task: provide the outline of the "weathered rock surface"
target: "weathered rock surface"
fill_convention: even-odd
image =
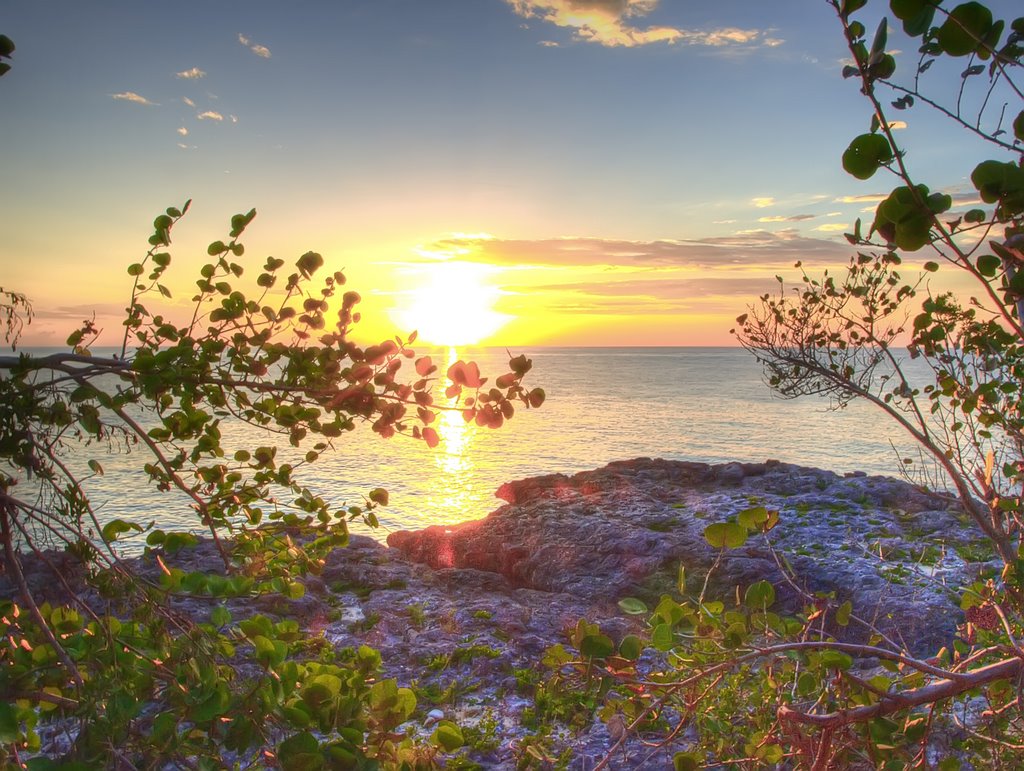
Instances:
[[[711,586],[722,594],[764,578],[775,583],[783,602],[796,610],[807,593],[834,593],[838,602],[850,599],[858,616],[874,621],[882,631],[918,652],[943,644],[954,631],[959,616],[951,595],[977,572],[962,556],[982,535],[964,522],[950,498],[921,491],[900,480],[854,475],[842,478],[831,472],[779,463],[712,465],[641,458],[570,476],[550,475],[504,484],[496,494],[508,502],[484,519],[453,526],[390,534],[387,543],[412,559],[437,568],[467,568],[498,573],[518,587],[570,594],[600,607],[626,596],[656,597],[663,588],[673,586],[678,565],[702,580],[720,554],[704,539],[704,528],[756,505],[779,512],[779,524],[766,535],[753,535],[742,548],[726,551],[711,576]],[[786,582],[779,563],[791,565],[795,586]],[[866,628],[853,625],[846,637],[866,636]]]
[[[984,557],[980,534],[964,522],[950,500],[892,479],[858,475],[842,478],[830,472],[778,463],[720,465],[637,459],[574,475],[546,475],[502,485],[497,494],[507,502],[484,519],[451,527],[390,534],[388,548],[369,538],[354,536],[349,547],[333,552],[320,575],[306,580],[307,595],[295,601],[273,595],[228,603],[235,619],[258,613],[295,619],[336,646],[369,644],[382,651],[386,675],[415,690],[420,704],[416,719],[425,734],[442,714],[479,730],[471,758],[485,768],[514,769],[529,731],[522,716],[532,705],[529,683],[539,675],[541,653],[553,643],[567,643],[567,632],[584,616],[616,640],[639,627],[639,619],[622,616],[616,601],[629,595],[651,600],[675,588],[678,565],[683,564],[695,591],[719,555],[703,538],[704,528],[755,505],[779,511],[779,524],[767,535],[752,536],[742,548],[724,552],[710,578],[711,591],[727,598],[763,577],[775,582],[780,600],[796,612],[803,606],[806,592],[834,592],[837,603],[850,598],[855,612],[916,652],[931,651],[948,642],[960,618],[955,590],[971,580],[982,566],[964,557]],[[583,730],[553,738],[550,751],[572,748],[574,768],[591,768],[613,743],[604,724],[596,721]],[[665,768],[678,745],[654,750],[632,740],[611,765],[616,768]],[[59,600],[61,588],[44,565],[26,560],[27,579],[42,599]],[[217,570],[216,552],[207,541],[175,557],[180,568]],[[202,619],[208,607],[183,601],[179,609]],[[838,633],[863,638],[866,628],[855,623]],[[74,566],[61,564],[57,570],[77,584]],[[784,580],[779,563],[791,565],[794,586]],[[137,563],[140,573],[157,569],[144,558]],[[13,593],[0,574],[0,596]]]

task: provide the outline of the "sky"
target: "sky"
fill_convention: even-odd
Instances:
[[[730,345],[733,320],[800,260],[812,270],[843,265],[852,252],[842,235],[896,184],[890,179],[857,180],[842,172],[840,155],[852,138],[868,129],[870,113],[854,82],[840,77],[846,53],[839,23],[824,1],[544,0],[242,0],[117,1],[3,0],[0,31],[16,43],[11,70],[0,81],[0,286],[28,294],[37,314],[22,343],[58,346],[83,319],[95,317],[107,343],[117,341],[131,283],[124,268],[144,255],[153,217],[191,198],[192,209],[174,231],[168,315],[184,315],[209,242],[226,236],[231,215],[254,208],[259,212],[244,239],[253,275],[268,254],[290,261],[313,249],[364,297],[361,336],[369,341],[418,329],[426,342],[510,345]],[[916,109],[899,116],[912,172],[969,207],[968,158],[987,158],[968,134]],[[889,46],[904,69],[917,62],[913,48],[892,33]],[[862,15],[871,29],[879,16],[870,6]],[[1009,14],[1013,2],[992,4]]]

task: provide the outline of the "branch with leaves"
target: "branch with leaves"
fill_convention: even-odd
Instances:
[[[0,704],[0,762],[20,759],[37,744],[36,722],[50,713],[79,717],[82,728],[71,750],[71,758],[96,765],[171,763],[200,757],[219,766],[225,752],[240,753],[252,762],[274,756],[286,768],[344,757],[354,762],[430,762],[438,752],[456,747],[457,728],[444,724],[441,739],[423,744],[392,733],[416,708],[412,692],[390,681],[374,682],[380,656],[366,647],[350,662],[326,664],[301,657],[304,637],[291,622],[274,623],[259,616],[234,622],[223,602],[270,592],[297,599],[304,592],[303,575],[318,572],[328,552],[347,543],[349,522],[358,519],[376,527],[378,509],[389,502],[385,488],[370,490],[359,505],[334,504],[299,482],[301,471],[338,447],[346,434],[364,423],[385,439],[402,433],[433,447],[440,441],[433,425],[440,410],[458,409],[467,421],[498,429],[520,409],[541,407],[545,392],[522,385],[533,364],[524,356],[510,357],[509,371],[490,381],[473,362],[458,361],[448,369],[446,395],[455,405],[434,401],[441,373],[429,356],[415,356],[412,337],[363,346],[352,338],[360,295],[348,289],[340,270],[315,283],[325,259],[307,251],[286,272],[284,259],[267,258],[257,272],[254,290],[243,282],[249,271],[241,238],[256,210],[232,217],[228,238],[210,243],[187,319],[161,313],[156,306],[171,294],[165,283],[172,232],[190,208],[188,202],[156,217],[145,256],[127,268],[133,282],[119,355],[107,358],[92,351],[100,330],[89,320],[69,336],[67,353],[0,357],[0,527],[6,573],[18,594],[0,604],[0,691],[25,695],[17,704]],[[142,469],[156,490],[182,492],[222,558],[220,571],[182,570],[174,557],[198,542],[196,536],[114,518],[103,520],[90,502],[90,481],[106,473],[96,451],[139,451]],[[85,587],[59,579],[67,594],[63,605],[37,601],[21,566],[27,552],[43,565],[69,559],[83,567]],[[277,445],[231,447],[221,429],[235,420],[259,427],[293,447],[290,460],[279,459]],[[140,532],[146,534],[146,558],[160,570],[142,578],[118,555],[118,539]],[[31,307],[23,296],[5,291],[8,335],[14,339]],[[170,609],[182,598],[200,599],[210,606],[208,621],[190,619]],[[90,586],[115,602],[116,612],[80,596]],[[236,681],[240,654],[256,675]],[[70,455],[88,461],[86,473],[66,461]],[[65,550],[59,560],[45,549],[48,544]]]

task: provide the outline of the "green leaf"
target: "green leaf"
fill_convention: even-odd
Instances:
[[[690,752],[678,752],[673,755],[673,771],[695,771],[702,766],[702,762],[697,754]]]
[[[133,531],[138,532],[142,532],[144,528],[138,524],[120,519],[114,519],[109,522],[102,528],[101,533],[104,540],[109,542],[116,541],[121,534]]]
[[[805,670],[799,676],[797,682],[797,694],[802,697],[806,697],[815,693],[819,686],[819,681],[816,675],[812,672]]]
[[[593,634],[583,638],[580,644],[580,653],[587,658],[604,658],[610,655],[614,652],[615,648],[614,644],[610,638],[603,634]]]
[[[992,26],[993,18],[990,9],[977,2],[968,2],[955,7],[936,33],[936,41],[944,52],[952,56],[967,56],[980,48]]]
[[[884,135],[868,133],[855,138],[844,153],[842,158],[843,168],[850,174],[859,179],[865,180],[869,178],[883,165],[893,161],[893,152],[888,140]]]
[[[672,632],[672,628],[667,624],[663,623],[653,627],[651,640],[652,644],[657,650],[664,652],[669,651],[674,645],[674,637]]]
[[[231,613],[224,605],[217,605],[210,611],[210,621],[214,626],[221,627],[225,626],[231,622]]]
[[[933,261],[929,261],[924,263],[923,270],[927,272],[934,272],[938,271],[939,267],[938,263]]]
[[[15,705],[5,701],[0,701],[0,744],[6,744],[16,742],[19,738],[21,733],[20,726]]]
[[[632,597],[629,597],[618,600],[618,607],[624,612],[631,615],[640,615],[648,613],[648,607],[643,601]]]
[[[871,57],[880,56],[884,54],[887,42],[887,19],[883,16],[877,28],[872,44],[870,52]]]
[[[835,620],[838,625],[844,627],[848,625],[851,617],[852,609],[852,605],[851,601],[847,600],[839,606],[835,614]]]
[[[711,546],[717,548],[738,548],[746,542],[748,535],[747,529],[736,523],[728,522],[710,524],[704,531],[704,537]]]
[[[635,635],[627,635],[620,641],[619,648],[619,655],[623,658],[632,661],[637,660],[641,655],[643,648],[643,644],[641,639]]]
[[[737,520],[738,524],[750,531],[760,530],[762,525],[769,520],[769,512],[766,507],[760,506],[740,511],[737,515]]]
[[[461,748],[464,744],[464,738],[459,726],[452,722],[448,721],[441,721],[433,733],[430,738],[431,743],[449,753],[453,752]]]
[[[1010,162],[1005,163],[989,159],[979,164],[972,173],[971,178],[983,201],[987,203],[1000,203],[999,210],[1004,216],[1012,216],[1024,211],[1024,170],[1014,163]]]
[[[922,35],[930,28],[934,15],[936,4],[934,0],[891,0],[890,7],[894,15],[903,22],[903,29],[909,36],[916,37]]]
[[[986,254],[978,257],[976,265],[979,272],[986,277],[994,277],[998,271],[1002,266],[1001,260],[994,255]]]
[[[852,666],[853,660],[848,654],[835,650],[825,650],[820,653],[820,661],[823,666],[843,670],[849,669]]]
[[[774,603],[776,596],[775,590],[771,583],[765,580],[761,580],[750,585],[745,593],[744,600],[747,607],[754,609],[761,609],[769,607]]]
[[[310,732],[302,732],[287,739],[278,746],[278,760],[285,771],[314,771],[323,767],[324,763],[318,740]]]
[[[9,58],[15,50],[15,44],[10,38],[5,35],[0,34],[0,56]]]
[[[866,4],[867,0],[842,0],[840,11],[844,19],[849,17],[849,15],[860,9]]]

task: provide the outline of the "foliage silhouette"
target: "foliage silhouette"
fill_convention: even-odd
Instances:
[[[154,309],[170,292],[165,285],[172,231],[190,207],[188,203],[157,216],[146,256],[126,269],[133,283],[119,356],[93,356],[91,346],[100,331],[88,320],[68,337],[69,353],[0,357],[0,530],[6,575],[18,594],[0,605],[0,693],[0,763],[20,764],[40,748],[38,721],[56,714],[76,723],[67,760],[85,767],[152,767],[170,763],[198,767],[277,762],[284,768],[422,766],[459,746],[459,728],[444,723],[427,743],[394,732],[417,708],[414,693],[390,680],[375,680],[381,657],[369,647],[342,653],[319,644],[295,623],[254,615],[234,620],[225,601],[273,592],[295,600],[304,594],[303,575],[317,573],[327,552],[345,545],[351,520],[377,525],[377,510],[389,502],[386,489],[371,489],[359,505],[335,506],[299,481],[299,474],[363,423],[385,439],[402,433],[433,447],[439,439],[431,426],[439,409],[460,409],[465,419],[495,428],[514,415],[516,404],[539,408],[545,393],[521,385],[532,364],[523,356],[514,357],[494,388],[473,363],[458,362],[449,369],[447,395],[461,398],[457,407],[440,406],[433,397],[438,367],[399,338],[364,347],[352,340],[360,299],[338,271],[315,283],[325,260],[307,251],[288,270],[283,259],[266,258],[250,289],[241,236],[257,212],[232,216],[228,238],[210,243],[189,316],[181,320]],[[90,484],[105,473],[99,457],[110,449],[136,452],[151,486],[184,495],[219,554],[219,570],[185,569],[174,561],[198,543],[194,534],[146,530],[148,575],[118,555],[117,540],[145,529],[133,521],[101,519],[89,501]],[[21,566],[24,553],[50,569],[65,602],[38,602]],[[232,447],[223,428],[238,420],[267,432],[266,446]],[[5,332],[16,341],[26,300],[6,291]],[[80,472],[69,452],[88,459],[88,469]],[[414,374],[403,380],[405,362],[414,363]]]

